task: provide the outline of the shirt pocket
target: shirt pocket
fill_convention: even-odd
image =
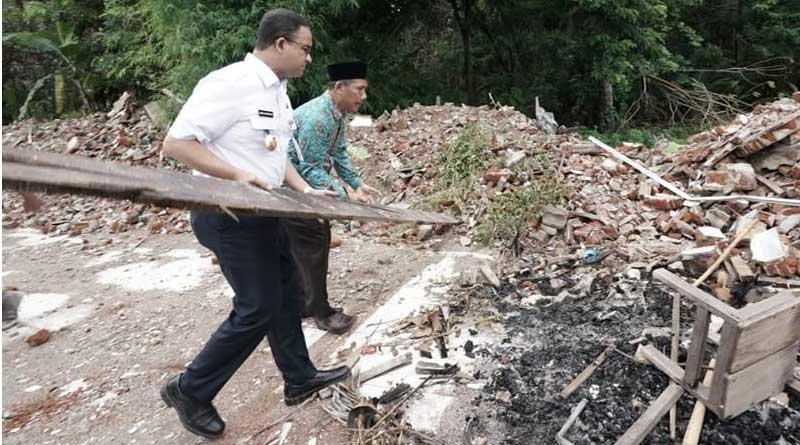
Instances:
[[[253,129],[259,131],[271,134],[273,134],[277,132],[279,126],[276,118],[271,118],[258,116],[254,116],[249,118],[250,124]]]

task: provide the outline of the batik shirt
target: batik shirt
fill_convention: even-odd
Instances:
[[[301,176],[313,187],[319,189],[332,189],[341,197],[346,196],[345,189],[331,175],[331,167],[335,170],[338,176],[353,189],[359,188],[362,182],[347,153],[345,138],[346,116],[337,109],[333,103],[329,92],[325,93],[297,108],[294,113],[296,128],[294,135],[302,153],[302,161],[293,148],[289,150],[290,159]]]

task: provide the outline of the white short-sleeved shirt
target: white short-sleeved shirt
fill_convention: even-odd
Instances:
[[[288,150],[295,126],[292,107],[286,92],[286,81],[280,81],[271,69],[251,53],[243,61],[232,64],[211,73],[200,80],[169,130],[168,135],[180,139],[195,139],[219,158],[243,170],[253,173],[270,185],[278,188],[284,181]],[[277,136],[277,148],[272,151],[268,150],[265,140],[269,134]]]

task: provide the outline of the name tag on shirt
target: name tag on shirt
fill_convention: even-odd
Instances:
[[[272,111],[266,110],[258,110],[258,116],[261,117],[274,118],[274,114]]]

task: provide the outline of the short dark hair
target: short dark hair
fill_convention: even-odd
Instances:
[[[293,11],[281,8],[267,11],[262,18],[258,30],[256,44],[256,48],[260,50],[268,47],[281,37],[285,38],[289,38],[302,27],[312,28],[309,20]]]

